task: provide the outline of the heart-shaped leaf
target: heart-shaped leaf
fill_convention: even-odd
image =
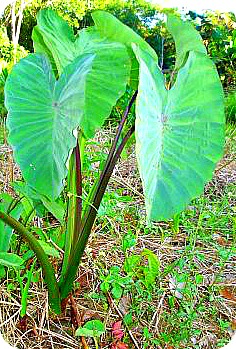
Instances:
[[[209,58],[203,53],[191,51],[185,65],[179,72],[175,83],[171,90],[166,90],[163,77],[157,64],[150,55],[136,47],[135,51],[140,64],[140,80],[136,108],[136,150],[139,169],[143,184],[147,211],[149,219],[158,221],[170,218],[175,214],[183,210],[188,203],[202,192],[205,183],[212,178],[212,173],[223,152],[224,138],[224,104],[222,88],[215,67]]]
[[[51,9],[44,9],[38,12],[37,17],[38,26],[34,28],[32,36],[34,43],[34,47],[37,53],[46,53],[50,58],[51,63],[53,57],[56,66],[60,77],[62,73],[64,68],[76,58],[74,54],[74,45],[75,37],[72,29],[65,20],[62,19],[56,12]]]
[[[202,41],[199,33],[198,33],[190,22],[185,22],[173,14],[169,14],[167,17],[167,27],[174,39],[176,48],[176,61],[175,68],[178,69],[184,64],[186,60],[186,56],[189,51],[196,51],[201,52],[207,54],[206,49]]]
[[[135,90],[138,84],[138,76],[139,72],[138,63],[133,53],[131,45],[134,43],[139,47],[149,53],[153,58],[153,59],[157,59],[157,56],[155,52],[147,42],[130,28],[121,22],[115,17],[111,14],[107,12],[99,10],[92,13],[92,17],[94,21],[95,25],[99,32],[102,37],[110,39],[110,40],[124,44],[127,48],[132,62],[131,73],[131,79],[130,83]]]
[[[94,59],[95,55],[85,55],[78,58],[75,62],[68,66],[63,75],[56,81],[49,62],[45,56],[38,54],[32,54],[15,65],[6,83],[6,103],[9,113],[7,121],[7,125],[9,129],[9,142],[13,148],[15,158],[21,169],[26,182],[41,194],[42,194],[53,200],[57,198],[61,191],[63,186],[63,180],[67,174],[66,162],[68,157],[69,151],[76,145],[76,140],[72,133],[78,126],[81,121],[85,104],[85,87],[87,75],[92,69],[92,63]]]
[[[126,90],[126,85],[129,79],[130,71],[130,60],[125,46],[120,43],[114,42],[100,37],[99,32],[94,27],[81,30],[76,38],[72,30],[64,20],[58,16],[56,12],[50,9],[45,9],[40,11],[37,18],[38,24],[33,33],[34,44],[37,52],[42,52],[46,54],[52,63],[56,65],[59,76],[61,75],[66,66],[80,55],[85,53],[92,54],[96,54],[93,64],[92,70],[88,76],[85,94],[85,103],[83,111],[83,118],[81,119],[80,126],[87,138],[93,137],[96,130],[101,127],[105,120],[110,114],[113,107]]]
[[[54,74],[57,79],[59,75],[56,63],[52,54],[49,47],[48,47],[44,41],[43,35],[42,34],[37,26],[33,28],[32,36],[35,52],[38,53],[47,54],[45,55],[49,58]]]
[[[83,327],[79,327],[76,331],[75,335],[77,336],[92,337],[100,337],[105,331],[105,325],[99,320],[90,320],[92,321],[87,321],[86,323]]]

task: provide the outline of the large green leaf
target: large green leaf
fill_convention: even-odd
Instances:
[[[110,115],[112,108],[116,102],[125,92],[130,73],[130,60],[125,46],[120,43],[113,42],[107,39],[101,38],[98,32],[94,27],[81,30],[77,37],[74,36],[72,30],[63,19],[58,16],[56,12],[49,9],[41,10],[37,18],[38,23],[33,36],[36,51],[43,52],[49,57],[50,61],[54,61],[60,76],[64,68],[81,54],[96,54],[94,59],[92,71],[88,76],[85,94],[85,103],[83,113],[83,118],[81,119],[80,126],[87,138],[93,137],[97,128],[101,127],[105,119]]]
[[[154,58],[152,59],[157,59],[157,56],[155,52],[147,42],[130,28],[121,22],[115,17],[111,14],[107,12],[99,10],[92,13],[92,17],[94,21],[95,25],[102,37],[104,37],[116,42],[119,42],[123,44],[127,47],[130,57],[132,61],[131,76],[131,83],[134,88],[136,88],[138,83],[138,63],[133,53],[131,45],[134,43],[147,52]]]
[[[162,220],[167,219],[184,209],[191,200],[202,192],[205,182],[211,179],[215,165],[222,155],[224,140],[224,112],[222,88],[215,68],[210,59],[203,53],[191,51],[184,67],[180,69],[175,83],[171,90],[166,90],[163,78],[156,61],[145,52],[136,48],[136,54],[140,64],[140,80],[136,111],[136,149],[139,169],[143,184],[146,201],[146,206],[149,219],[154,220]]]
[[[82,120],[81,121],[80,126],[87,138],[90,138],[94,136],[96,130],[102,126],[105,120],[110,114],[118,99],[125,93],[130,74],[130,62],[126,48],[122,44],[110,42],[109,40],[103,40],[100,38],[94,39],[96,34],[92,30],[81,31],[80,37],[76,42],[78,52],[97,54],[94,60],[92,71],[88,74],[87,81],[85,99],[85,106]]]
[[[61,75],[64,68],[76,58],[74,54],[74,45],[75,37],[72,29],[65,20],[62,19],[56,12],[51,9],[44,9],[38,12],[37,19],[38,26],[34,28],[32,37],[34,41],[34,45],[36,52],[41,53],[46,53],[51,59],[53,55],[53,57],[58,70],[59,75]],[[52,62],[52,59],[49,60]]]
[[[40,54],[30,55],[15,66],[6,84],[6,103],[9,113],[7,125],[9,129],[9,142],[13,146],[15,159],[19,164],[26,182],[41,194],[45,195],[51,200],[55,200],[61,191],[63,186],[62,180],[66,177],[67,171],[65,164],[70,150],[75,146],[76,140],[71,132],[79,126],[87,137],[93,136],[97,128],[101,126],[119,97],[124,93],[129,72],[129,66],[126,61],[128,56],[122,45],[114,43],[108,43],[105,50],[98,50],[97,53],[81,55],[65,68],[58,81],[56,81],[50,64],[46,57]]]
[[[99,32],[102,36],[110,39],[121,43],[129,47],[131,51],[131,44],[134,43],[151,55],[154,59],[158,57],[155,52],[147,42],[130,28],[117,19],[116,17],[109,13],[104,11],[99,10],[92,13],[92,17],[94,21],[95,25]]]
[[[57,82],[55,79],[49,62],[44,55],[32,54],[26,58],[21,60],[13,69],[6,83],[6,103],[9,113],[7,123],[9,130],[9,141],[13,148],[15,158],[21,169],[26,182],[37,191],[53,200],[58,197],[63,186],[62,182],[67,173],[66,164],[69,152],[76,145],[76,140],[72,133],[74,129],[78,127],[82,117],[85,103],[85,88],[87,75],[92,69],[92,63],[95,55],[85,55],[80,57],[72,64],[68,66],[64,73]]]
[[[57,79],[59,75],[57,68],[57,66],[51,51],[50,48],[50,44],[49,47],[48,47],[44,40],[43,36],[37,26],[35,26],[32,33],[33,45],[34,43],[34,49],[36,53],[41,53],[46,54],[46,55],[49,59],[52,66],[53,72]]]
[[[185,22],[173,14],[169,14],[167,17],[167,27],[174,39],[176,48],[176,61],[175,68],[178,69],[185,63],[187,56],[188,51],[198,51],[206,54],[207,52],[205,47],[202,41],[200,34],[198,33],[190,22]]]
[[[149,44],[130,28],[125,25],[112,15],[104,11],[95,11],[92,16],[96,26],[80,30],[77,37],[74,36],[72,30],[64,20],[54,11],[50,9],[42,9],[37,16],[37,27],[35,27],[33,34],[34,45],[37,52],[45,52],[50,58],[53,57],[58,71],[60,75],[66,65],[70,63],[76,57],[82,53],[93,53],[94,51],[101,50],[103,51],[110,50],[119,43],[123,45],[119,47],[122,48],[124,44],[127,48],[132,62],[132,68],[131,77],[133,82],[137,85],[138,75],[138,63],[131,48],[131,43],[135,43],[148,52],[154,59],[157,57],[155,51],[151,48]]]

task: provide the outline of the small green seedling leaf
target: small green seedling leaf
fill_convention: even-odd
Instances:
[[[141,256],[139,255],[131,255],[125,259],[124,266],[124,271],[127,273],[135,273],[137,269],[139,266],[141,260]]]
[[[144,249],[141,255],[148,259],[148,265],[144,270],[145,280],[147,284],[148,285],[152,285],[155,281],[157,276],[158,276],[160,268],[160,262],[156,254],[151,251],[152,250]]]
[[[2,265],[8,267],[20,268],[24,261],[22,258],[15,254],[11,253],[4,252],[0,252],[0,265]]]
[[[99,337],[103,334],[105,333],[105,325],[99,320],[90,320],[92,321],[88,321],[83,327],[79,327],[76,331],[75,335],[77,336],[92,337]]]
[[[131,233],[126,234],[123,239],[122,244],[122,248],[124,252],[129,249],[135,246],[137,241],[136,237],[133,233],[129,232]]]
[[[121,298],[123,292],[123,288],[119,283],[115,282],[112,286],[112,290],[111,291],[114,298],[117,299]]]
[[[131,311],[125,315],[123,319],[123,320],[126,325],[130,325],[134,322],[133,321],[132,311]]]
[[[106,281],[103,281],[105,282],[101,283],[100,288],[102,292],[107,293],[109,291],[110,287],[110,283]]]
[[[195,280],[196,284],[201,284],[203,281],[204,280],[203,275],[199,274],[196,274],[195,276]]]

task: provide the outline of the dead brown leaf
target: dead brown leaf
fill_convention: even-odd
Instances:
[[[228,300],[230,300],[236,302],[236,297],[234,293],[232,293],[232,291],[225,287],[226,288],[221,289],[219,292],[222,297]]]

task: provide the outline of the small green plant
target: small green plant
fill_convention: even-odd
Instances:
[[[2,221],[0,221],[0,260],[1,258],[0,267],[0,278],[5,277],[5,267],[16,267],[20,268],[24,261],[22,258],[15,254],[8,252],[10,245],[10,240],[13,233],[13,229]],[[21,204],[14,205],[14,201],[10,195],[6,193],[2,193],[0,196],[0,210],[3,210],[9,214],[16,219],[19,219],[23,209]]]
[[[21,308],[20,315],[22,319],[26,314],[27,308],[28,295],[30,286],[33,276],[33,274],[36,262],[36,259],[35,259],[32,264],[29,270],[22,276],[21,277],[20,271],[16,271],[16,273],[17,281],[19,282],[21,294]],[[26,279],[26,283],[24,285],[24,279]]]
[[[69,25],[53,11],[46,9],[39,12],[33,37],[36,53],[29,55],[14,66],[5,86],[6,104],[9,114],[7,120],[9,135],[8,141],[13,148],[15,160],[20,166],[28,193],[34,202],[41,202],[58,216],[58,202],[62,197],[66,198],[66,209],[59,218],[65,232],[65,242],[63,258],[59,280],[44,248],[35,235],[36,230],[12,217],[3,207],[0,211],[0,219],[12,228],[27,242],[41,264],[48,289],[50,305],[55,313],[61,314],[61,301],[66,299],[72,290],[78,267],[89,237],[110,177],[124,147],[135,131],[137,161],[144,191],[148,221],[157,221],[169,219],[183,210],[189,201],[200,194],[206,181],[211,178],[215,165],[222,155],[224,142],[224,108],[222,88],[215,68],[208,56],[199,35],[190,24],[172,15],[168,15],[167,27],[176,42],[176,82],[167,89],[165,79],[158,65],[158,58],[154,50],[139,36],[108,13],[99,11],[93,13],[94,26],[81,30],[76,37]],[[126,91],[128,85],[133,91],[133,95],[122,117],[108,155],[99,174],[86,192],[83,179],[84,153],[87,140],[91,139],[109,116],[114,105]],[[143,250],[141,256],[127,255],[125,267],[129,280],[136,274],[148,290],[158,274],[159,261],[149,250]],[[129,113],[136,101],[135,122],[124,133]],[[120,295],[122,287],[122,279],[116,286],[116,293]],[[178,230],[178,221],[173,229]],[[1,228],[2,236],[5,228]]]
[[[103,281],[100,286],[102,292],[106,293],[110,291],[111,291],[112,295],[115,299],[120,299],[124,291],[125,290],[129,289],[133,282],[133,281],[132,277],[128,276],[122,276],[121,273],[120,267],[116,266],[112,266],[109,270],[107,276],[101,275],[101,280]]]
[[[134,289],[142,294],[145,294],[145,298],[149,294],[150,294],[154,287],[157,278],[159,274],[160,264],[158,258],[151,250],[145,249],[139,254],[134,254],[132,251],[136,244],[136,236],[130,232],[125,235],[122,241],[122,249],[124,253],[125,257],[124,262],[122,268],[118,266],[112,266],[108,271],[107,275],[101,274],[101,278],[102,282],[100,286],[101,291],[105,293],[110,292],[115,299],[120,299],[124,293],[125,294]]]
[[[98,341],[99,337],[105,333],[105,325],[99,320],[91,320],[87,322],[86,322],[84,326],[77,329],[75,335],[78,336],[89,337],[93,338],[95,344],[95,348],[98,349],[99,349]]]

